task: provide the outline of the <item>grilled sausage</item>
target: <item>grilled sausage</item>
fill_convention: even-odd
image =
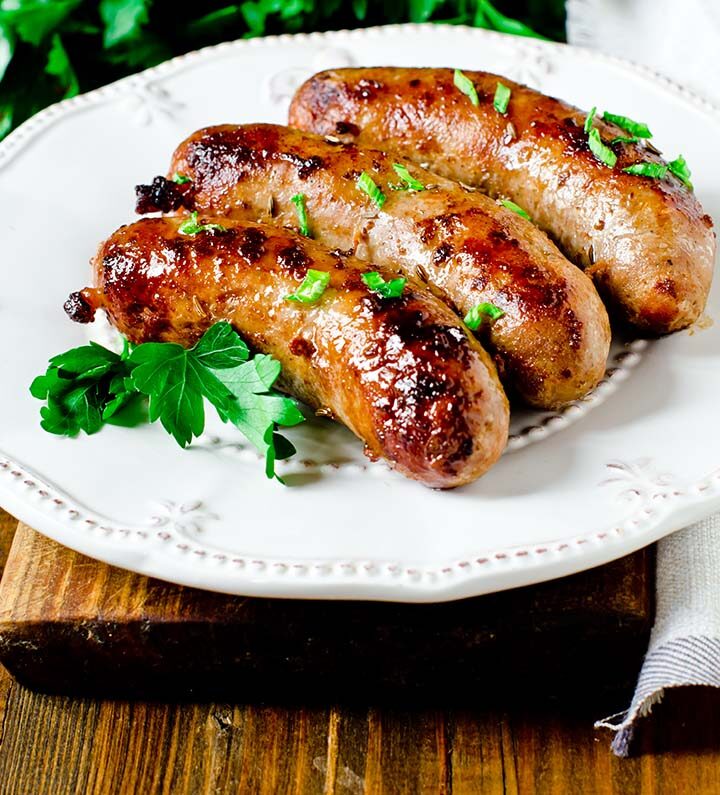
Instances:
[[[505,312],[505,316],[480,328],[483,344],[493,352],[503,380],[532,405],[549,409],[583,396],[596,385],[604,373],[610,338],[606,312],[590,280],[566,260],[548,238],[529,222],[485,196],[431,174],[403,159],[411,174],[429,188],[423,191],[392,190],[402,180],[393,169],[394,158],[379,151],[361,150],[275,125],[218,126],[196,132],[176,149],[169,173],[179,172],[193,181],[180,187],[168,180],[166,194],[151,188],[140,188],[140,209],[172,210],[182,204],[210,213],[295,226],[298,222],[292,199],[297,193],[305,196],[311,234],[327,246],[354,250],[359,256],[429,282],[441,297],[463,315],[479,303],[490,302]],[[387,197],[381,208],[357,188],[357,177],[366,171]]]
[[[480,72],[465,72],[477,90],[479,104],[476,108],[454,85],[451,69],[407,68],[369,68],[325,71],[310,78],[297,92],[289,113],[290,124],[304,130],[336,135],[369,147],[378,141],[445,176],[478,187],[490,195],[507,197],[524,207],[540,227],[550,233],[569,257],[590,275],[609,304],[634,326],[657,334],[685,328],[700,317],[710,288],[715,254],[715,237],[710,219],[694,195],[672,172],[660,180],[624,173],[622,169],[639,162],[664,163],[652,146],[611,141],[627,132],[602,120],[593,122],[603,140],[618,157],[613,169],[599,161],[590,150],[584,128],[586,114],[567,104],[496,75]],[[506,115],[496,111],[492,100],[499,81],[512,90]]]
[[[332,254],[317,243],[285,230],[223,219],[213,220],[225,226],[225,232],[203,231],[193,235],[179,233],[180,218],[146,218],[117,230],[100,248],[94,260],[96,286],[72,295],[66,307],[72,318],[87,323],[97,308],[105,309],[111,321],[131,342],[170,341],[191,346],[213,322],[227,319],[255,350],[274,356],[282,364],[282,387],[324,414],[331,413],[365,442],[369,457],[384,457],[396,470],[431,487],[449,488],[472,482],[496,461],[507,442],[508,405],[491,359],[450,310],[420,283],[411,279],[400,298],[382,299],[365,285],[360,275],[372,268],[390,276],[386,271],[348,256]],[[300,285],[310,268],[330,273],[329,287],[316,303],[306,304],[285,300]]]

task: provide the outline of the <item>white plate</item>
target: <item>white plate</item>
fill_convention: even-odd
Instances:
[[[614,559],[720,508],[719,327],[680,333],[656,343],[615,347],[610,379],[585,401],[556,416],[526,413],[514,417],[511,449],[485,478],[456,492],[434,492],[364,460],[359,443],[339,426],[319,422],[292,433],[300,454],[281,469],[290,487],[267,481],[255,453],[221,425],[189,451],[181,451],[158,426],[132,430],[108,428],[95,436],[61,440],[40,430],[37,402],[28,395],[28,385],[51,355],[84,342],[87,331],[67,320],[61,308],[66,295],[88,282],[88,261],[99,241],[132,217],[133,186],[165,171],[174,145],[197,127],[221,122],[284,121],[289,97],[298,82],[320,68],[352,64],[445,65],[501,72],[586,108],[595,105],[647,121],[667,154],[684,153],[693,168],[697,192],[709,212],[720,218],[720,111],[645,70],[580,49],[451,26],[409,26],[240,41],[185,56],[38,114],[0,145],[0,239],[2,243],[0,325],[3,354],[0,400],[0,504],[33,527],[68,546],[109,563],[179,583],[238,594],[424,601],[458,598],[557,577]],[[715,289],[707,312],[717,314],[719,295]]]

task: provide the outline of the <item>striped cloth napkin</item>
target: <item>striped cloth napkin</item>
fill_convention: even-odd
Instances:
[[[618,756],[627,756],[634,733],[640,721],[662,697],[667,688],[697,685],[720,687],[720,515],[716,515],[661,540],[657,545],[656,616],[649,646],[629,709],[597,722],[595,727],[608,727],[616,732],[611,748]],[[644,63],[720,105],[720,60],[716,57],[720,44],[720,3],[714,0],[593,0],[567,0],[568,42]]]

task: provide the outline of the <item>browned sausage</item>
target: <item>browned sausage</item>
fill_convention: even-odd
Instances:
[[[227,319],[255,349],[273,356],[282,364],[283,387],[316,409],[331,413],[364,441],[370,457],[382,456],[401,473],[432,487],[449,488],[469,483],[485,472],[498,459],[508,439],[508,405],[490,358],[449,309],[418,281],[410,280],[399,298],[385,299],[370,291],[360,276],[372,268],[390,277],[386,270],[328,250],[290,231],[224,219],[200,219],[223,225],[226,231],[181,234],[179,218],[151,218],[122,227],[101,245],[94,261],[96,286],[74,295],[67,305],[72,318],[87,323],[96,308],[104,307],[114,325],[133,343],[155,340],[191,345],[214,322]],[[310,268],[331,274],[328,287],[316,303],[308,304],[285,300],[300,285]]]
[[[290,108],[290,124],[305,130],[340,136],[368,147],[379,141],[441,174],[480,188],[492,196],[506,196],[521,205],[595,281],[602,294],[627,320],[644,330],[662,334],[688,326],[699,317],[705,305],[711,281],[715,254],[715,237],[711,221],[692,192],[670,172],[662,180],[624,173],[622,169],[639,162],[663,163],[656,150],[644,144],[610,143],[628,132],[598,119],[593,124],[618,158],[613,168],[599,161],[590,149],[584,127],[586,114],[565,103],[496,75],[480,72],[464,72],[478,92],[478,107],[454,85],[453,70],[421,68],[336,69],[315,75],[299,89]],[[493,101],[498,81],[512,90],[505,115],[494,109]]]
[[[393,190],[401,181],[392,164],[399,159],[376,151],[334,144],[321,138],[275,125],[254,124],[210,128],[196,132],[176,149],[169,173],[179,172],[193,181],[181,186],[159,180],[156,185],[166,184],[165,197],[151,188],[141,189],[141,209],[171,210],[181,204],[207,212],[298,227],[298,219],[292,197],[301,193],[305,198],[311,234],[323,244],[342,249],[427,281],[448,303],[463,315],[478,304],[488,301],[506,313],[497,322],[484,324],[477,333],[495,356],[503,380],[531,404],[548,409],[581,397],[596,385],[604,372],[609,343],[609,326],[605,309],[589,279],[568,262],[546,236],[526,220],[478,192],[469,192],[402,159],[413,176],[428,188],[422,191]],[[356,186],[360,173],[367,172],[386,196],[381,209]]]

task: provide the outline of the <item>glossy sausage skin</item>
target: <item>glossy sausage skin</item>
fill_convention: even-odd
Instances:
[[[541,228],[548,231],[572,260],[590,274],[609,305],[636,327],[655,333],[667,333],[691,325],[702,313],[710,287],[716,247],[712,222],[692,192],[671,174],[661,180],[623,173],[622,168],[641,161],[664,163],[654,148],[641,144],[612,144],[618,162],[613,169],[598,161],[590,150],[584,128],[586,114],[565,103],[493,74],[465,71],[479,92],[478,108],[453,85],[453,70],[422,68],[333,69],[316,75],[299,88],[289,112],[290,124],[301,129],[338,136],[365,146],[382,143],[443,175],[477,187],[492,196],[506,196],[525,208]],[[498,81],[512,90],[507,115],[500,115],[492,105]],[[594,123],[606,144],[628,132],[598,119]]]
[[[363,150],[276,125],[217,126],[196,132],[176,149],[169,172],[187,175],[193,184],[168,190],[182,195],[182,203],[206,212],[297,227],[297,211],[291,200],[295,194],[304,194],[312,236],[329,247],[353,251],[360,257],[427,281],[440,296],[463,316],[478,303],[490,302],[504,310],[505,316],[477,332],[496,360],[503,381],[531,405],[550,409],[583,396],[593,388],[604,374],[610,336],[606,311],[590,280],[563,257],[547,237],[526,220],[483,195],[426,172],[409,161],[374,150]],[[369,174],[387,197],[381,209],[356,187],[357,176],[364,171]],[[428,189],[421,191],[392,190],[402,181],[392,166],[399,159]]]
[[[409,282],[401,298],[385,300],[370,292],[360,277],[370,267],[350,256],[334,255],[316,243],[287,230],[222,219],[200,219],[225,225],[226,232],[179,233],[180,218],[148,218],[120,228],[100,248],[94,260],[95,286],[72,296],[66,306],[72,318],[86,323],[97,308],[104,308],[112,322],[131,342],[170,341],[189,346],[214,322],[226,319],[258,351],[274,356],[282,363],[282,387],[311,406],[342,421],[365,442],[369,457],[385,457],[396,470],[429,486],[447,489],[474,481],[498,459],[507,441],[508,405],[491,359],[451,312],[419,282]],[[330,273],[330,285],[317,303],[305,304],[286,300],[298,287],[310,268]]]

